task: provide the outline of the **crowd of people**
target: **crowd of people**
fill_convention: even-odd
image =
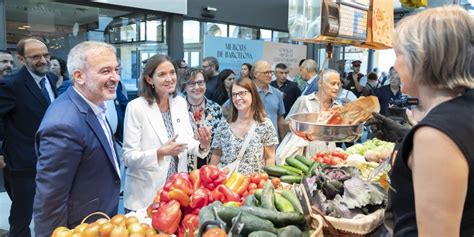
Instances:
[[[136,211],[147,207],[170,176],[178,172],[189,172],[209,163],[221,167],[236,167],[239,172],[246,174],[261,172],[264,166],[282,163],[282,158],[292,154],[310,155],[335,148],[336,144],[316,141],[309,143],[288,131],[289,117],[296,113],[326,111],[354,100],[361,96],[378,96],[381,108],[379,126],[390,120],[392,100],[401,99],[402,93],[421,99],[423,112],[403,141],[394,164],[392,180],[396,192],[390,192],[394,224],[389,228],[396,236],[433,235],[473,234],[474,218],[474,181],[469,171],[474,164],[474,154],[469,138],[473,133],[472,118],[474,94],[473,47],[474,20],[460,7],[451,6],[427,10],[405,19],[398,25],[394,43],[397,60],[387,75],[378,76],[377,72],[361,73],[361,60],[351,61],[352,70],[342,75],[337,70],[327,69],[322,73],[314,59],[301,60],[299,74],[290,79],[288,66],[282,63],[273,66],[265,60],[242,64],[240,72],[221,68],[215,57],[204,57],[201,68],[188,67],[183,59],[175,61],[165,55],[155,55],[146,60],[139,82],[139,97],[129,102],[126,91],[120,81],[120,69],[115,48],[107,43],[87,41],[78,44],[70,50],[66,61],[50,55],[46,44],[35,37],[22,38],[17,44],[18,58],[23,66],[14,72],[11,52],[0,50],[0,108],[1,136],[0,167],[3,171],[6,190],[12,202],[9,220],[11,236],[30,236],[29,223],[34,219],[36,236],[49,236],[56,226],[76,226],[87,215],[95,211],[101,211],[111,216],[116,215],[122,182],[125,212]],[[455,52],[446,46],[448,42],[459,50]],[[438,31],[429,30],[428,23]],[[451,165],[445,166],[447,156]],[[440,211],[447,216],[436,215]],[[430,208],[434,203],[438,209]]]

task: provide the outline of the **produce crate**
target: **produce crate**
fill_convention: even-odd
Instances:
[[[323,218],[324,222],[323,232],[324,236],[350,237],[354,237],[365,236],[373,231],[382,224],[384,217],[384,209],[380,209],[368,215],[363,215],[357,216],[353,219],[341,218],[337,218],[329,216],[325,216],[319,209],[313,207],[311,215],[312,222],[316,222]]]

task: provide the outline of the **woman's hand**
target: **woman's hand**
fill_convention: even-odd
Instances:
[[[199,125],[198,132],[198,139],[200,143],[201,148],[205,150],[209,149],[211,140],[211,128],[207,127],[203,125]]]
[[[158,147],[157,153],[158,157],[162,157],[167,155],[174,156],[178,156],[179,154],[180,153],[187,149],[187,144],[179,143],[176,142],[178,135],[176,134],[159,148]]]

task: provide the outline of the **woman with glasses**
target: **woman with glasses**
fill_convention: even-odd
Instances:
[[[213,137],[212,133],[216,130],[218,125],[221,121],[222,117],[222,111],[220,106],[216,103],[208,99],[204,96],[206,91],[206,78],[203,70],[196,68],[190,68],[185,70],[179,81],[180,88],[187,102],[187,106],[190,117],[191,124],[196,140],[198,137],[199,127],[203,126],[212,128],[211,133],[211,142]],[[188,154],[188,171],[191,171],[209,163],[211,156],[211,152],[204,159],[192,154]]]
[[[124,207],[128,210],[137,210],[146,207],[152,202],[157,190],[161,189],[164,184],[171,175],[178,172],[187,172],[188,153],[203,158],[207,157],[210,145],[211,137],[210,129],[205,126],[199,126],[195,140],[187,108],[187,101],[183,98],[176,95],[177,67],[169,57],[164,55],[155,55],[147,60],[140,82],[139,97],[128,104],[125,117],[124,146],[124,163],[128,167],[124,193]]]
[[[224,69],[219,73],[218,78],[217,86],[215,91],[214,92],[213,97],[214,101],[220,105],[223,105],[229,98],[230,93],[230,89],[235,78],[234,72],[230,69]]]
[[[234,80],[231,90],[231,114],[229,122],[223,120],[219,125],[216,131],[212,145],[212,153],[211,164],[218,165],[221,167],[234,163],[239,163],[237,171],[247,175],[261,171],[265,165],[275,165],[275,146],[278,142],[278,137],[270,119],[266,116],[262,102],[255,86],[251,80],[246,78]]]

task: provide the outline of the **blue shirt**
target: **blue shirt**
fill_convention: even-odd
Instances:
[[[386,85],[376,89],[375,93],[379,100],[380,106],[380,114],[385,115],[387,115],[389,104],[390,99],[400,99],[401,97],[401,93],[399,89],[395,95],[391,90],[390,85]]]
[[[285,109],[283,99],[283,94],[279,90],[274,87],[270,85],[269,84],[269,88],[266,92],[258,87],[257,86],[257,90],[264,105],[265,112],[266,112],[268,117],[270,118],[275,129],[278,133],[278,118],[279,116],[283,116],[285,113]]]

